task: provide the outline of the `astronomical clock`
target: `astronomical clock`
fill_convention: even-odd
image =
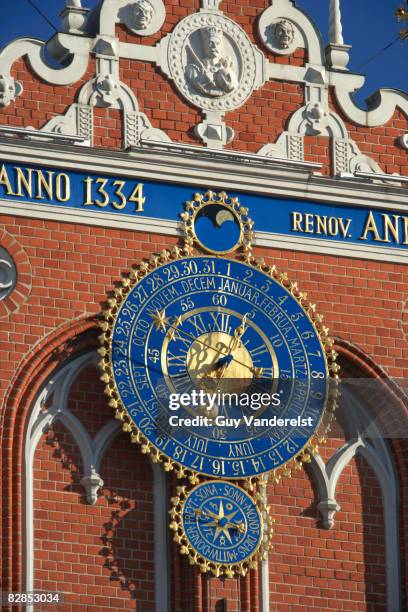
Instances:
[[[295,282],[252,254],[253,222],[235,197],[209,191],[187,202],[181,216],[183,236],[181,245],[154,255],[133,268],[109,301],[101,323],[101,369],[110,405],[135,443],[166,471],[174,473],[174,494],[171,500],[170,525],[181,552],[203,571],[226,576],[243,575],[267,554],[273,532],[266,487],[268,479],[277,483],[307,462],[323,441],[336,405],[338,372],[333,344],[321,317]]]

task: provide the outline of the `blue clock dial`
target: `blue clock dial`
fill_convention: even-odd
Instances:
[[[214,564],[227,565],[238,565],[252,558],[257,552],[262,542],[264,529],[261,515],[254,501],[248,493],[231,483],[223,481],[210,481],[201,484],[194,488],[188,495],[182,507],[181,514],[181,524],[182,530],[188,543],[202,558]]]
[[[162,454],[184,468],[213,477],[239,479],[258,475],[281,467],[303,449],[317,428],[324,412],[329,380],[325,351],[316,328],[299,302],[281,283],[258,269],[237,261],[212,257],[188,257],[164,264],[145,276],[131,288],[119,306],[112,325],[110,363],[117,395],[137,430]],[[193,398],[194,392],[207,395],[205,401],[176,405],[183,394]],[[269,403],[258,405],[262,393],[270,396]],[[224,399],[227,393],[233,396],[227,404]],[[252,401],[241,402],[244,396]]]

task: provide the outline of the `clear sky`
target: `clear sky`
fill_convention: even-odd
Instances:
[[[367,77],[366,84],[355,97],[360,105],[364,105],[364,99],[379,87],[390,87],[408,91],[408,41],[398,41],[389,49],[364,66],[367,60],[373,56],[396,38],[401,27],[394,15],[395,11],[399,4],[405,5],[405,0],[341,0],[341,6],[343,17],[343,32],[345,43],[352,45],[350,67],[353,72],[364,73]],[[0,0],[0,46],[4,46],[9,41],[20,36],[28,36],[47,39],[53,34],[53,30],[34,10],[26,0]],[[297,0],[297,5],[314,18],[327,43],[329,0]],[[37,5],[58,28],[60,21],[59,14],[65,5],[65,0],[34,0]],[[99,0],[83,0],[82,5],[90,8],[98,4]]]

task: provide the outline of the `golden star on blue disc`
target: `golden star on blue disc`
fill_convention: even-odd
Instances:
[[[169,324],[169,319],[170,318],[166,317],[165,308],[161,311],[157,310],[155,314],[153,315],[152,316],[155,327],[158,330],[163,329],[161,330],[166,331],[166,329]]]
[[[238,512],[238,510],[226,515],[224,509],[221,499],[219,503],[218,515],[207,510],[204,512],[209,516],[215,520],[207,524],[208,527],[216,527],[213,542],[215,542],[221,534],[225,535],[229,542],[232,543],[232,542],[229,530],[230,529],[238,530],[241,534],[245,531],[245,527],[242,522],[236,523],[232,523],[231,521]]]
[[[219,480],[211,480],[200,483],[188,492],[186,486],[177,488],[177,497],[173,498],[173,507],[170,513],[172,520],[170,527],[175,531],[174,539],[180,546],[181,555],[189,554],[190,562],[200,565],[202,573],[210,571],[216,576],[234,577],[234,574],[245,575],[248,569],[256,567],[257,560],[264,559],[269,547],[269,539],[272,533],[269,516],[269,510],[260,499],[259,503],[244,489],[227,481]]]

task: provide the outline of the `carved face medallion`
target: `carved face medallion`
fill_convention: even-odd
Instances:
[[[118,12],[119,21],[125,25],[130,31],[139,36],[148,36],[157,32],[161,27],[165,18],[165,9],[163,0],[129,0],[129,2],[120,8]],[[126,2],[126,0],[121,1]]]
[[[305,48],[305,40],[297,22],[296,16],[297,8],[292,11],[288,11],[288,16],[281,16],[279,5],[275,3],[264,11],[261,15],[258,22],[258,31],[261,39],[265,46],[271,51],[276,54],[286,56],[293,54],[298,47]]]
[[[272,26],[273,28],[273,39],[276,46],[281,49],[288,49],[292,43],[294,39],[294,29],[292,25],[288,20],[282,19]]]
[[[152,5],[146,0],[140,0],[130,6],[130,14],[132,21],[132,27],[137,30],[142,30],[147,28],[151,22],[153,18],[154,11]]]

